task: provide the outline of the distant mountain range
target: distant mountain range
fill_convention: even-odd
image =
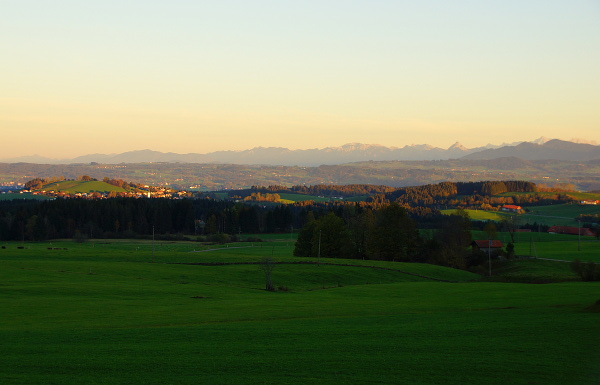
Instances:
[[[193,153],[184,154],[159,152],[150,150],[131,151],[119,154],[91,154],[69,159],[51,159],[38,156],[29,156],[0,160],[7,163],[70,164],[85,164],[94,162],[104,164],[135,163],[212,163],[234,164],[302,166],[336,165],[356,162],[373,161],[419,161],[461,159],[486,160],[499,158],[514,157],[526,160],[550,160],[586,161],[600,158],[600,147],[594,142],[577,139],[567,141],[542,137],[530,142],[518,142],[496,146],[490,144],[486,146],[469,149],[457,142],[446,149],[425,144],[421,145],[408,145],[400,148],[371,144],[350,143],[339,147],[330,147],[318,149],[292,150],[280,147],[259,147],[242,151],[218,151],[205,154]]]

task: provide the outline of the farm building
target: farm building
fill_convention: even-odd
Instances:
[[[493,255],[498,255],[502,249],[503,243],[499,240],[474,240],[471,244],[473,250],[479,250],[487,254],[488,252]]]
[[[600,201],[598,200],[581,200],[580,203],[582,205],[596,205],[600,204]]]
[[[594,236],[594,233],[588,228],[583,227],[579,228],[580,227],[562,226],[553,226],[548,229],[548,233],[555,234],[581,235],[586,236]]]
[[[517,212],[521,211],[522,209],[522,207],[521,206],[513,205],[505,205],[502,207],[502,211]]]

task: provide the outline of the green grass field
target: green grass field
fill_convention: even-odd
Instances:
[[[577,226],[577,221],[573,220],[579,215],[584,214],[592,215],[596,214],[600,215],[600,206],[596,205],[563,204],[562,204],[559,205],[539,206],[530,207],[530,211],[522,215],[522,221],[543,223],[551,225],[562,225]]]
[[[53,199],[50,197],[29,193],[13,193],[9,194],[0,194],[0,200],[18,200],[27,199],[40,200],[44,200]]]
[[[600,242],[596,240],[584,240],[578,242],[576,235],[573,240],[552,242],[519,242],[515,244],[515,252],[520,255],[530,255],[539,258],[544,258],[571,261],[578,259],[582,261],[591,261],[600,263]]]
[[[494,211],[476,210],[466,209],[468,210],[464,210],[468,213],[470,220],[487,221],[489,220],[498,222],[502,220],[502,219],[506,217],[505,213],[501,212]],[[456,209],[445,209],[439,211],[445,215],[451,215],[456,212]]]
[[[518,232],[514,233],[515,243],[528,243],[532,241],[537,242],[551,242],[574,241],[578,241],[578,235],[560,234],[552,234],[545,232],[531,231],[533,232]],[[496,238],[506,243],[512,241],[509,233],[505,231],[498,231]],[[488,237],[485,232],[477,230],[472,230],[473,239],[487,239]],[[582,242],[592,242],[597,241],[595,237],[585,236],[581,236]],[[499,230],[503,230],[501,226]]]
[[[565,194],[573,197],[579,200],[600,200],[600,194],[596,193],[578,192],[559,193],[553,192],[538,192],[534,193],[528,192],[507,192],[495,195],[495,196],[512,197],[522,195],[531,195],[533,194],[543,196],[555,196],[558,194]]]
[[[516,215],[520,224],[530,223],[531,224],[536,223],[549,226],[557,225],[566,226],[578,226],[578,222],[574,219],[579,215],[584,214],[592,215],[596,214],[600,215],[600,206],[594,205],[564,204],[556,204],[558,205],[537,206],[525,207],[530,211],[519,214],[498,211],[470,210],[465,210],[469,215],[472,220],[476,220],[485,221],[490,220],[498,222],[502,220]],[[449,215],[455,212],[455,208],[440,211],[444,214]]]
[[[0,249],[0,353],[0,383],[5,384],[392,384],[597,384],[600,379],[599,347],[600,313],[593,304],[600,299],[599,283],[569,282],[540,285],[473,281],[478,275],[431,265],[350,260],[321,260],[325,263],[344,263],[358,266],[291,264],[303,260],[291,256],[292,246],[282,240],[251,245],[245,243],[217,246],[186,242],[109,241],[78,244],[68,241],[24,244],[0,243],[7,249]],[[263,272],[257,264],[204,266],[179,263],[258,262],[269,256],[277,263],[272,273],[275,286],[285,287],[285,291],[265,292]],[[529,275],[566,265],[555,262],[528,260]],[[428,277],[454,282],[439,282]]]

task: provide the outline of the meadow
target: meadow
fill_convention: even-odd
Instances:
[[[1,193],[0,196],[0,201],[5,200],[48,200],[52,198],[43,195],[28,193]]]
[[[48,191],[52,191],[63,192],[73,194],[79,193],[102,192],[109,192],[113,191],[118,192],[125,192],[126,190],[120,187],[111,185],[102,181],[83,181],[67,180],[49,184],[44,186],[43,190]]]
[[[582,192],[578,192],[572,191],[564,193],[550,192],[535,192],[534,194],[542,196],[552,197],[558,194],[565,194],[579,200],[600,200],[600,194],[596,193]],[[497,196],[512,197],[522,195],[531,195],[531,192],[506,192],[504,193],[497,194]]]
[[[271,237],[270,242],[205,245],[192,242],[94,241],[79,244],[68,241],[36,243],[1,243],[0,256],[0,353],[0,383],[7,384],[402,384],[598,384],[600,377],[598,333],[600,329],[600,284],[573,281],[539,285],[482,281],[474,274],[433,265],[355,260],[306,260],[293,257],[291,243],[285,237]],[[277,292],[266,292],[263,264],[267,256],[276,263],[272,273]],[[558,262],[527,260],[529,270],[533,264],[566,266]]]
[[[579,225],[575,219],[578,215],[583,214],[592,215],[596,214],[600,215],[600,206],[596,205],[582,205],[568,203],[570,204],[561,204],[542,206],[529,206],[527,212],[518,214],[509,212],[477,210],[471,209],[465,210],[469,215],[472,220],[487,221],[489,220],[498,222],[516,216],[519,224],[531,224],[536,223],[549,226],[557,225],[564,226],[573,226],[575,227]],[[440,211],[444,214],[449,215],[455,212],[455,209],[446,209]]]

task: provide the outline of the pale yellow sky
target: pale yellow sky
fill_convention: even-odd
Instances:
[[[144,149],[180,153],[246,149],[259,146],[278,146],[292,148],[319,148],[357,142],[399,147],[426,143],[446,148],[458,141],[469,147],[547,137],[566,139],[577,137],[600,141],[600,70],[600,6],[596,1],[441,2],[376,1],[275,2],[271,1],[175,2],[153,1],[133,4],[114,1],[96,2],[24,0],[1,5],[4,21],[0,26],[0,124],[3,145],[0,159],[35,154],[59,159],[92,153],[115,153]]]

